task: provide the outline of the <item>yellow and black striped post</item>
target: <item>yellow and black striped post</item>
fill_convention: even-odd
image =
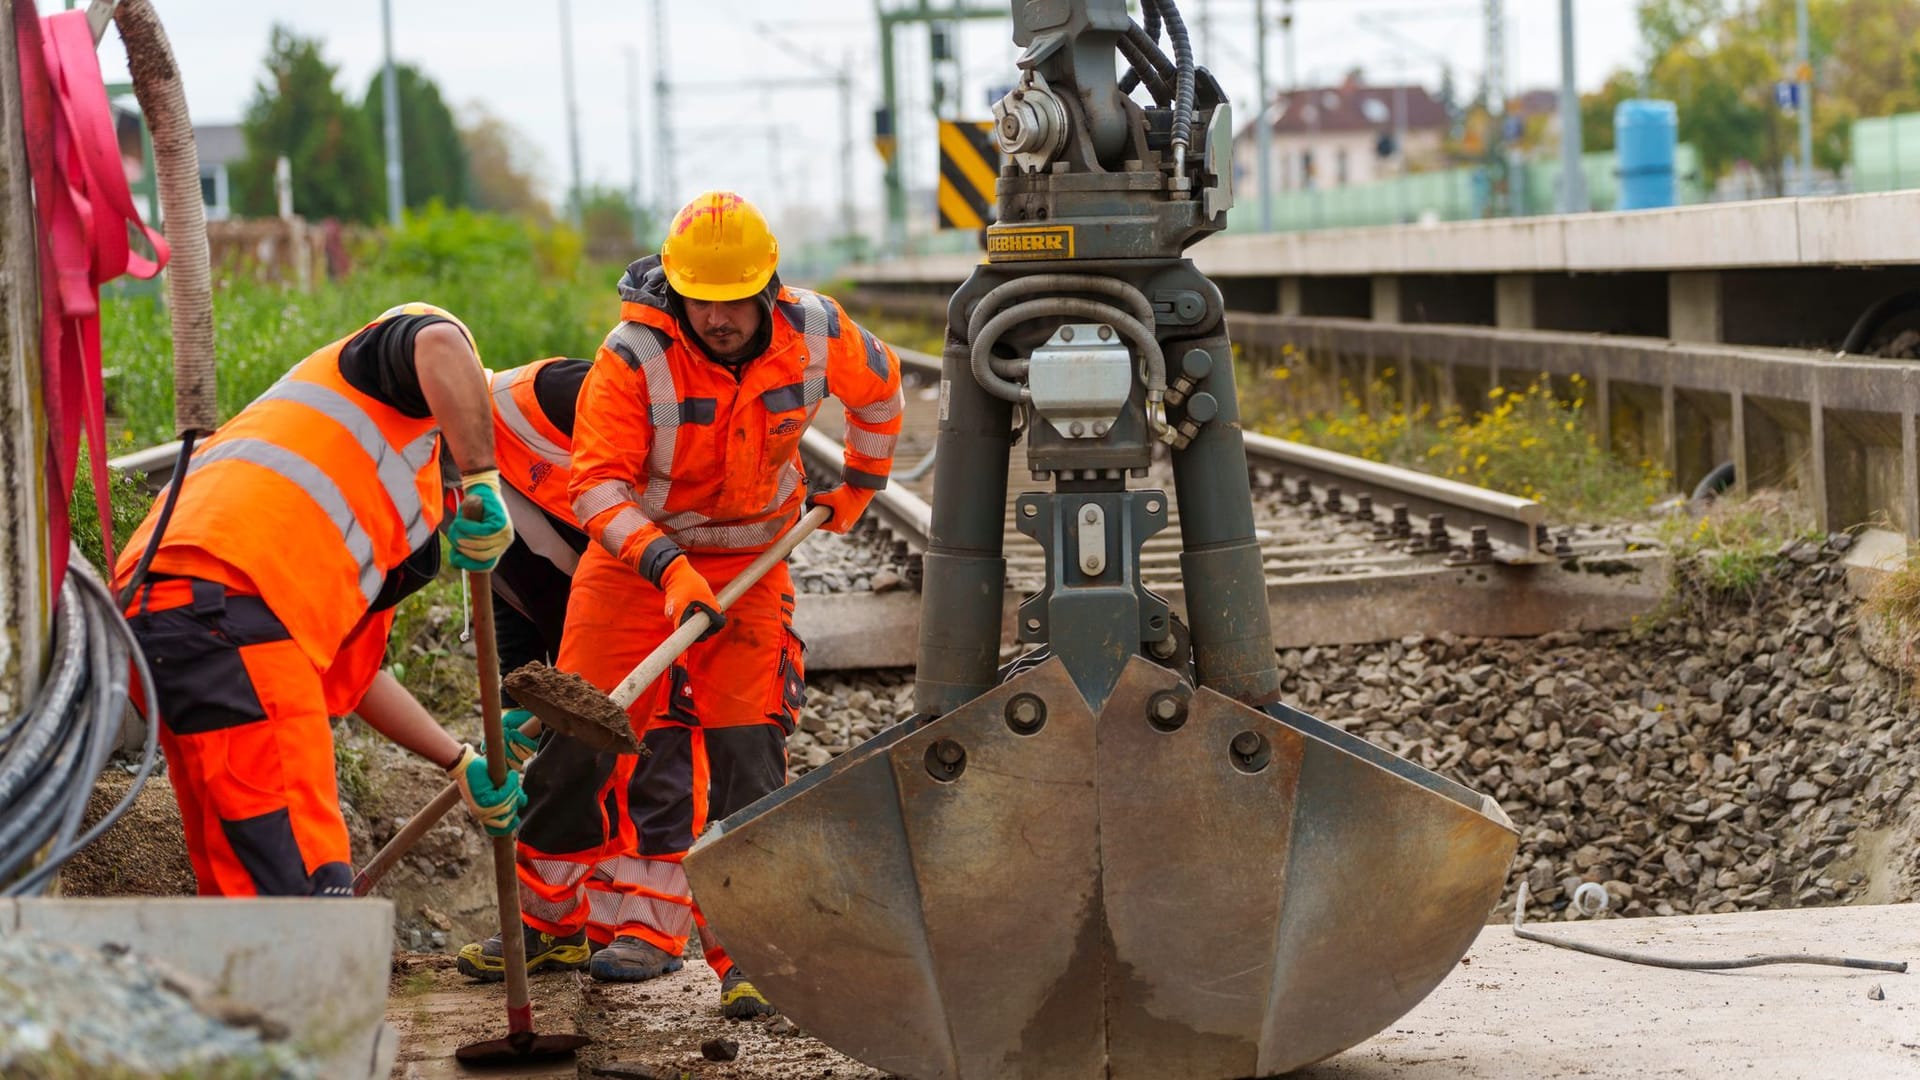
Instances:
[[[982,229],[994,222],[996,201],[995,186],[1001,161],[990,121],[958,121],[942,120],[939,125],[940,173],[938,189],[938,227],[942,229]]]

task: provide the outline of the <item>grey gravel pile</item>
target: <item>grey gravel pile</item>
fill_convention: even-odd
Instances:
[[[1890,823],[1920,764],[1914,707],[1891,676],[1865,659],[1856,642],[1854,605],[1837,559],[1851,538],[1836,535],[1824,545],[1793,542],[1757,602],[1720,603],[1697,618],[1675,618],[1642,635],[1562,633],[1529,642],[1409,638],[1383,647],[1289,650],[1280,654],[1287,701],[1496,798],[1523,832],[1510,886],[1523,877],[1545,911],[1561,910],[1581,882],[1600,882],[1623,914],[1714,913],[1832,903],[1860,896],[1874,865],[1858,831]],[[1913,867],[1892,866],[1884,897],[1910,898]]]
[[[1556,917],[1583,881],[1603,884],[1615,911],[1630,915],[1725,912],[1864,900],[1910,900],[1920,879],[1920,852],[1878,830],[1899,822],[1920,761],[1920,714],[1892,674],[1867,660],[1856,639],[1856,608],[1838,559],[1851,540],[1839,534],[1822,543],[1791,542],[1757,598],[1714,602],[1636,633],[1560,633],[1526,641],[1412,637],[1383,645],[1285,650],[1279,656],[1288,702],[1498,799],[1523,835],[1501,911],[1521,878],[1529,882],[1532,918]],[[805,773],[912,711],[912,675],[902,672],[816,679],[790,748],[794,773]]]
[[[804,594],[821,594],[891,590],[905,586],[908,577],[906,556],[897,553],[892,536],[878,528],[856,528],[852,534],[835,534],[818,530],[803,540],[789,558],[789,569],[798,591]]]
[[[910,672],[878,671],[851,676],[831,675],[810,679],[807,699],[793,733],[787,740],[790,770],[796,777],[817,768],[912,712],[913,682]]]
[[[108,1074],[125,1078],[221,1075],[302,1080],[319,1076],[318,1069],[285,1044],[265,1041],[257,1031],[231,1026],[201,1012],[164,969],[158,969],[123,949],[85,950],[17,934],[0,937],[0,1076],[82,1076]]]

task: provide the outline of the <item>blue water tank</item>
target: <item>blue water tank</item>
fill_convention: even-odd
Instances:
[[[1626,210],[1668,207],[1676,203],[1675,161],[1677,142],[1677,107],[1672,101],[1632,99],[1619,103],[1614,114],[1615,143],[1619,185],[1618,209]]]

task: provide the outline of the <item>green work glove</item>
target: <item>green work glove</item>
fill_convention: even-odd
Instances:
[[[506,757],[510,768],[523,771],[526,764],[540,748],[538,738],[520,733],[520,728],[535,717],[531,711],[523,708],[515,708],[506,712],[502,717],[504,729]]]
[[[447,775],[458,785],[468,809],[491,837],[511,836],[519,826],[519,811],[527,805],[528,798],[520,786],[518,774],[509,770],[502,785],[495,786],[491,781],[486,758],[477,753],[471,745],[463,745],[460,757],[447,771]]]
[[[471,520],[462,513],[457,514],[449,525],[448,534],[453,549],[450,560],[455,567],[469,572],[491,572],[512,541],[515,534],[501,495],[498,469],[489,469],[463,475],[464,496],[479,499],[483,512],[479,520]]]

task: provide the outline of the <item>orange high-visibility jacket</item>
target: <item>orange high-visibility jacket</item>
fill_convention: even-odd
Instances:
[[[575,517],[602,547],[653,580],[680,551],[763,550],[794,522],[804,499],[798,444],[824,397],[832,393],[845,407],[844,477],[851,486],[884,489],[904,414],[898,360],[890,348],[849,319],[833,299],[804,290],[782,287],[773,306],[767,351],[734,373],[708,359],[671,313],[623,293],[622,321],[605,340],[581,389],[574,428],[572,494]]]
[[[180,488],[179,499],[151,568],[152,573],[201,578],[257,593],[319,670],[326,672],[376,598],[387,575],[433,537],[443,515],[437,420],[411,417],[354,389],[340,374],[339,357],[351,334],[314,352],[194,450]],[[156,515],[149,515],[127,544],[116,568],[115,587],[123,587],[148,540]]]

